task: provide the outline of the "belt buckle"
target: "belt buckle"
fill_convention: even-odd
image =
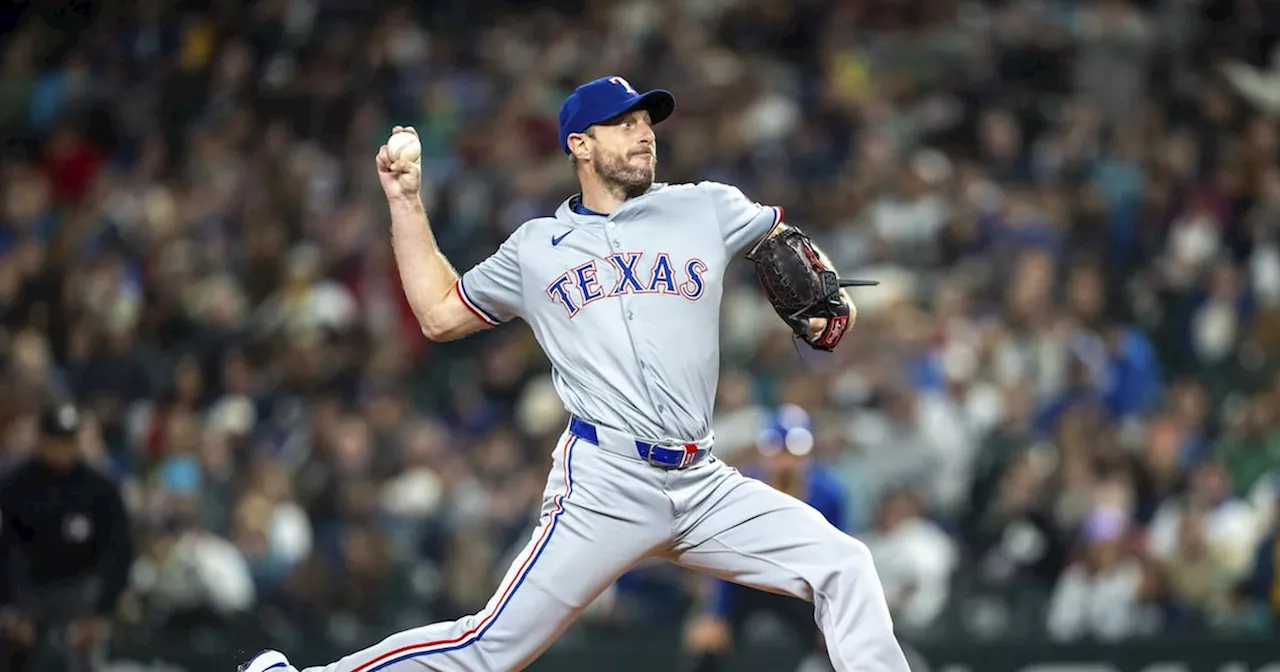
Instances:
[[[646,461],[652,466],[667,470],[678,469],[682,466],[679,462],[675,465],[656,461],[655,454],[658,449],[673,450],[681,445],[670,442],[650,442]]]

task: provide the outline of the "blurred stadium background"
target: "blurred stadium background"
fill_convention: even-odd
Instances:
[[[1016,672],[1022,670],[1255,672],[1280,669],[1277,495],[1280,484],[1280,81],[1280,3],[1269,0],[596,0],[385,2],[353,0],[230,0],[106,3],[49,0],[6,8],[0,68],[3,197],[0,201],[0,461],[12,462],[30,448],[40,399],[75,399],[91,413],[82,446],[124,485],[140,553],[113,638],[116,669],[230,670],[245,655],[272,644],[306,665],[326,662],[394,631],[480,607],[530,527],[555,436],[565,421],[539,350],[522,323],[444,346],[422,340],[397,284],[372,157],[394,123],[415,124],[424,139],[424,195],[441,247],[461,270],[484,257],[524,219],[548,212],[573,191],[573,177],[553,138],[557,106],[576,84],[607,73],[675,91],[681,108],[659,131],[661,181],[726,180],[759,201],[785,204],[789,220],[814,234],[846,274],[881,278],[881,288],[859,292],[859,327],[832,360],[803,361],[741,264],[726,293],[716,451],[748,464],[761,414],[783,402],[805,407],[816,421],[816,456],[846,488],[848,530],[873,547],[916,672]],[[547,671],[679,669],[683,619],[704,600],[701,581],[661,566],[641,568],[616,587],[533,669]],[[791,672],[801,651],[762,622],[738,648],[736,671]]]

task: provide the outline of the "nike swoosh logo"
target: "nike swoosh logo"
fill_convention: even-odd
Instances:
[[[558,236],[553,236],[551,241],[553,246],[558,246],[561,241],[574,230],[570,230]]]

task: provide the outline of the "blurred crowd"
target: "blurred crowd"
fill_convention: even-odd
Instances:
[[[848,529],[873,548],[900,629],[913,636],[1121,638],[1173,632],[1266,632],[1280,610],[1280,229],[1280,7],[1269,0],[856,0],[547,0],[537,3],[373,3],[335,0],[31,4],[5,38],[0,66],[0,176],[0,463],[19,459],[35,438],[34,411],[43,399],[75,399],[88,412],[83,449],[124,485],[140,553],[121,618],[136,632],[246,618],[269,631],[318,626],[349,635],[360,623],[402,628],[481,607],[532,525],[555,437],[566,421],[531,333],[518,322],[455,344],[424,341],[399,289],[372,158],[393,124],[414,124],[424,140],[424,197],[441,247],[460,271],[483,258],[525,219],[551,212],[575,187],[553,127],[560,102],[577,84],[607,73],[675,92],[680,108],[659,130],[660,181],[721,180],[787,210],[788,221],[813,234],[847,276],[880,278],[881,287],[858,291],[859,326],[839,352],[821,360],[798,350],[741,263],[725,294],[716,451],[728,461],[751,463],[758,424],[768,408],[794,402],[815,417],[817,459],[838,475],[849,495]],[[680,571],[642,567],[588,615],[603,623],[687,608],[699,592]]]

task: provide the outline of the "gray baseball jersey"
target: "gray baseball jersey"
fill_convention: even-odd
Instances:
[[[552,364],[555,385],[569,413],[643,437],[694,441],[709,435],[719,367],[719,319],[725,267],[747,247],[763,237],[781,221],[782,209],[753,203],[738,188],[713,182],[680,185],[654,184],[646,194],[629,200],[609,216],[578,214],[565,201],[552,217],[533,219],[517,229],[493,255],[464,274],[457,285],[460,296],[477,315],[493,325],[519,316],[528,322]]]

